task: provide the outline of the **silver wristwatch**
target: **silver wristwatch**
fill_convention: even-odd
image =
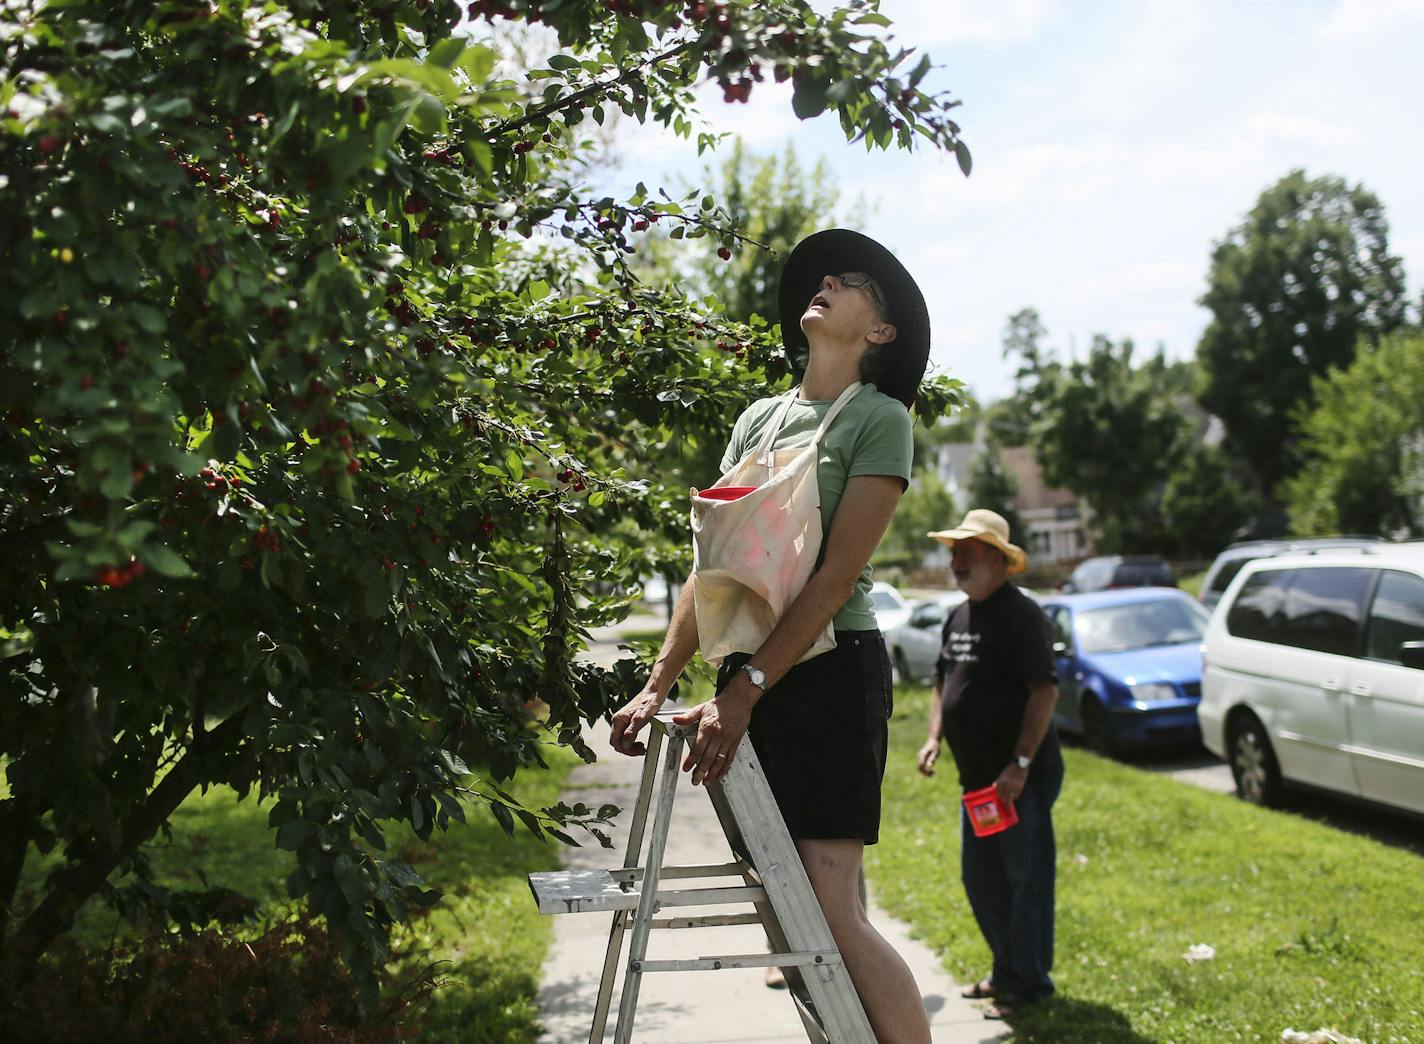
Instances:
[[[1016,759],[1018,767],[1024,770],[1028,770],[1032,763],[1032,758],[1028,756],[1018,755]]]
[[[753,685],[764,693],[766,689],[766,675],[762,670],[748,663],[743,668],[749,677]]]

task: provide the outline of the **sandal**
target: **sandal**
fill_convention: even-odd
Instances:
[[[999,1001],[992,1004],[983,1011],[983,1018],[993,1020],[1008,1020],[1014,1018],[1018,1013],[1018,1008],[1004,1001]]]
[[[961,996],[967,999],[985,999],[992,998],[995,994],[991,979],[985,978],[961,990]]]

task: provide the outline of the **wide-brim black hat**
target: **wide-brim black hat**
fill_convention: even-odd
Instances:
[[[925,299],[909,272],[887,248],[861,233],[844,229],[828,229],[813,234],[800,241],[785,261],[779,285],[778,300],[782,339],[787,357],[798,379],[804,374],[810,350],[800,323],[801,318],[825,276],[854,271],[870,275],[884,292],[896,338],[884,347],[876,383],[879,390],[911,407],[927,367],[930,345],[930,323]]]

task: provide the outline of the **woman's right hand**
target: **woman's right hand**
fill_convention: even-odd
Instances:
[[[665,700],[653,688],[645,688],[613,715],[610,742],[616,751],[629,756],[640,756],[646,753],[646,745],[636,739],[637,735],[654,717]]]

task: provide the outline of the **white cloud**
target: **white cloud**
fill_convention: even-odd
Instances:
[[[1357,128],[1341,124],[1334,124],[1309,114],[1274,111],[1255,112],[1247,121],[1247,128],[1256,135],[1272,139],[1325,147],[1361,144],[1365,139],[1364,134]]]
[[[1187,299],[1195,295],[1203,278],[1201,264],[1176,261],[1145,261],[1123,266],[1086,272],[1067,279],[1063,288],[1069,296],[1122,298],[1168,296]]]
[[[939,43],[973,43],[995,45],[1023,42],[1034,37],[1040,29],[1060,13],[1061,6],[1058,0],[884,0],[880,9],[894,24],[892,31],[897,38],[916,45]]]
[[[1341,0],[1320,28],[1320,35],[1327,39],[1338,39],[1346,37],[1377,34],[1383,30],[1398,31],[1401,23],[1424,22],[1424,0]]]

